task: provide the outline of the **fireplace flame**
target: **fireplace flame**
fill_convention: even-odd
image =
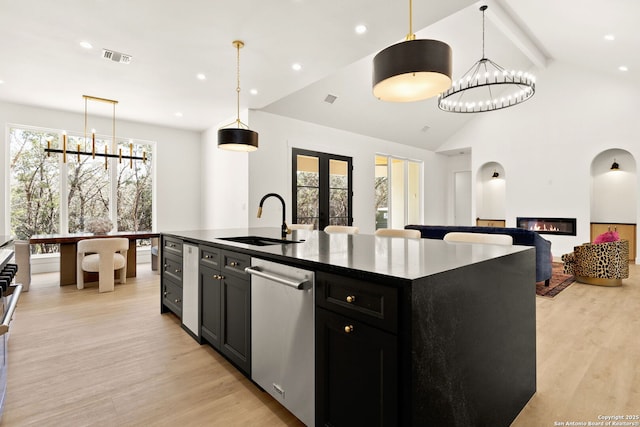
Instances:
[[[541,225],[536,222],[535,224],[529,226],[529,230],[532,231],[542,231],[559,232],[560,230],[559,228],[552,225],[548,225],[544,223]]]

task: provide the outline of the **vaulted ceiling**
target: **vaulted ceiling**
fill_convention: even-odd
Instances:
[[[261,110],[384,139],[435,150],[456,130],[477,116],[440,112],[434,99],[405,104],[387,103],[375,99],[371,92],[371,65],[373,56],[382,49],[403,39],[408,31],[408,0],[284,0],[268,1],[246,0],[225,1],[123,0],[0,0],[0,100],[62,110],[83,112],[83,94],[119,100],[117,118],[201,131],[236,116],[236,53],[231,41],[241,39],[247,45],[240,51],[241,107]],[[482,54],[482,17],[478,6],[489,3],[485,35],[486,55],[504,67],[536,71],[556,59],[601,73],[604,77],[628,80],[630,84],[640,85],[640,36],[634,27],[640,14],[640,3],[635,0],[614,0],[604,3],[593,0],[493,0],[488,2],[413,0],[413,28],[418,38],[433,38],[447,42],[453,48],[454,78],[464,73]],[[129,65],[101,58],[103,48],[133,56]],[[367,25],[367,33],[358,34],[353,30],[359,24]],[[324,102],[328,94],[337,97],[332,104]],[[94,46],[89,49],[79,46],[84,41]],[[616,36],[612,42],[603,38],[608,34]],[[303,67],[297,71],[291,68],[295,62]],[[624,64],[626,73],[617,69]],[[538,81],[538,91],[545,82]]]

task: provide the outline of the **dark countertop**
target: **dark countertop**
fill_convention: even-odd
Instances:
[[[4,235],[0,235],[0,247],[4,247],[4,246],[9,244],[13,242],[14,241],[14,237],[12,236]]]
[[[294,230],[287,240],[305,240],[300,243],[257,246],[221,240],[221,238],[243,236],[259,236],[280,239],[280,228],[245,228],[241,229],[197,230],[162,232],[167,235],[178,237],[199,244],[213,243],[217,246],[252,255],[314,268],[320,267],[324,270],[348,270],[409,280],[414,280],[447,271],[520,252],[534,250],[527,246],[508,246],[481,244],[452,243],[434,239],[412,239],[381,237],[363,234],[352,235],[340,234],[328,234],[322,231]]]

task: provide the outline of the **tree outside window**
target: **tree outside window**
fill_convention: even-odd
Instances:
[[[109,159],[105,168],[105,157],[67,154],[67,163],[61,161],[62,155],[57,153],[48,156],[44,149],[48,145],[52,148],[61,148],[61,136],[59,132],[39,129],[11,127],[9,132],[10,138],[10,165],[9,169],[11,187],[10,214],[11,233],[19,239],[27,239],[33,235],[85,231],[85,224],[93,218],[109,218],[117,227],[117,231],[144,231],[152,229],[152,145],[148,143],[123,142],[112,148],[111,140],[95,138],[96,152],[104,152],[106,145],[109,152],[118,152],[119,148],[127,156],[132,149],[134,156],[141,156],[144,150],[146,154],[146,162],[139,160],[131,162],[127,159]],[[73,151],[80,150],[90,153],[92,147],[86,147],[83,137],[69,135],[67,149]],[[57,245],[32,245],[32,253],[49,253],[58,251]],[[111,201],[116,197],[115,206]]]

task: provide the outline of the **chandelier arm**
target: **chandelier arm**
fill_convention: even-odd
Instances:
[[[492,99],[493,99],[492,86],[491,84],[488,84],[487,87],[489,94],[489,98]],[[489,71],[487,65],[487,61],[490,62],[492,61],[488,60],[482,62],[483,65],[485,70],[485,74],[488,75],[489,73]],[[483,11],[483,15],[484,17],[484,13]]]

